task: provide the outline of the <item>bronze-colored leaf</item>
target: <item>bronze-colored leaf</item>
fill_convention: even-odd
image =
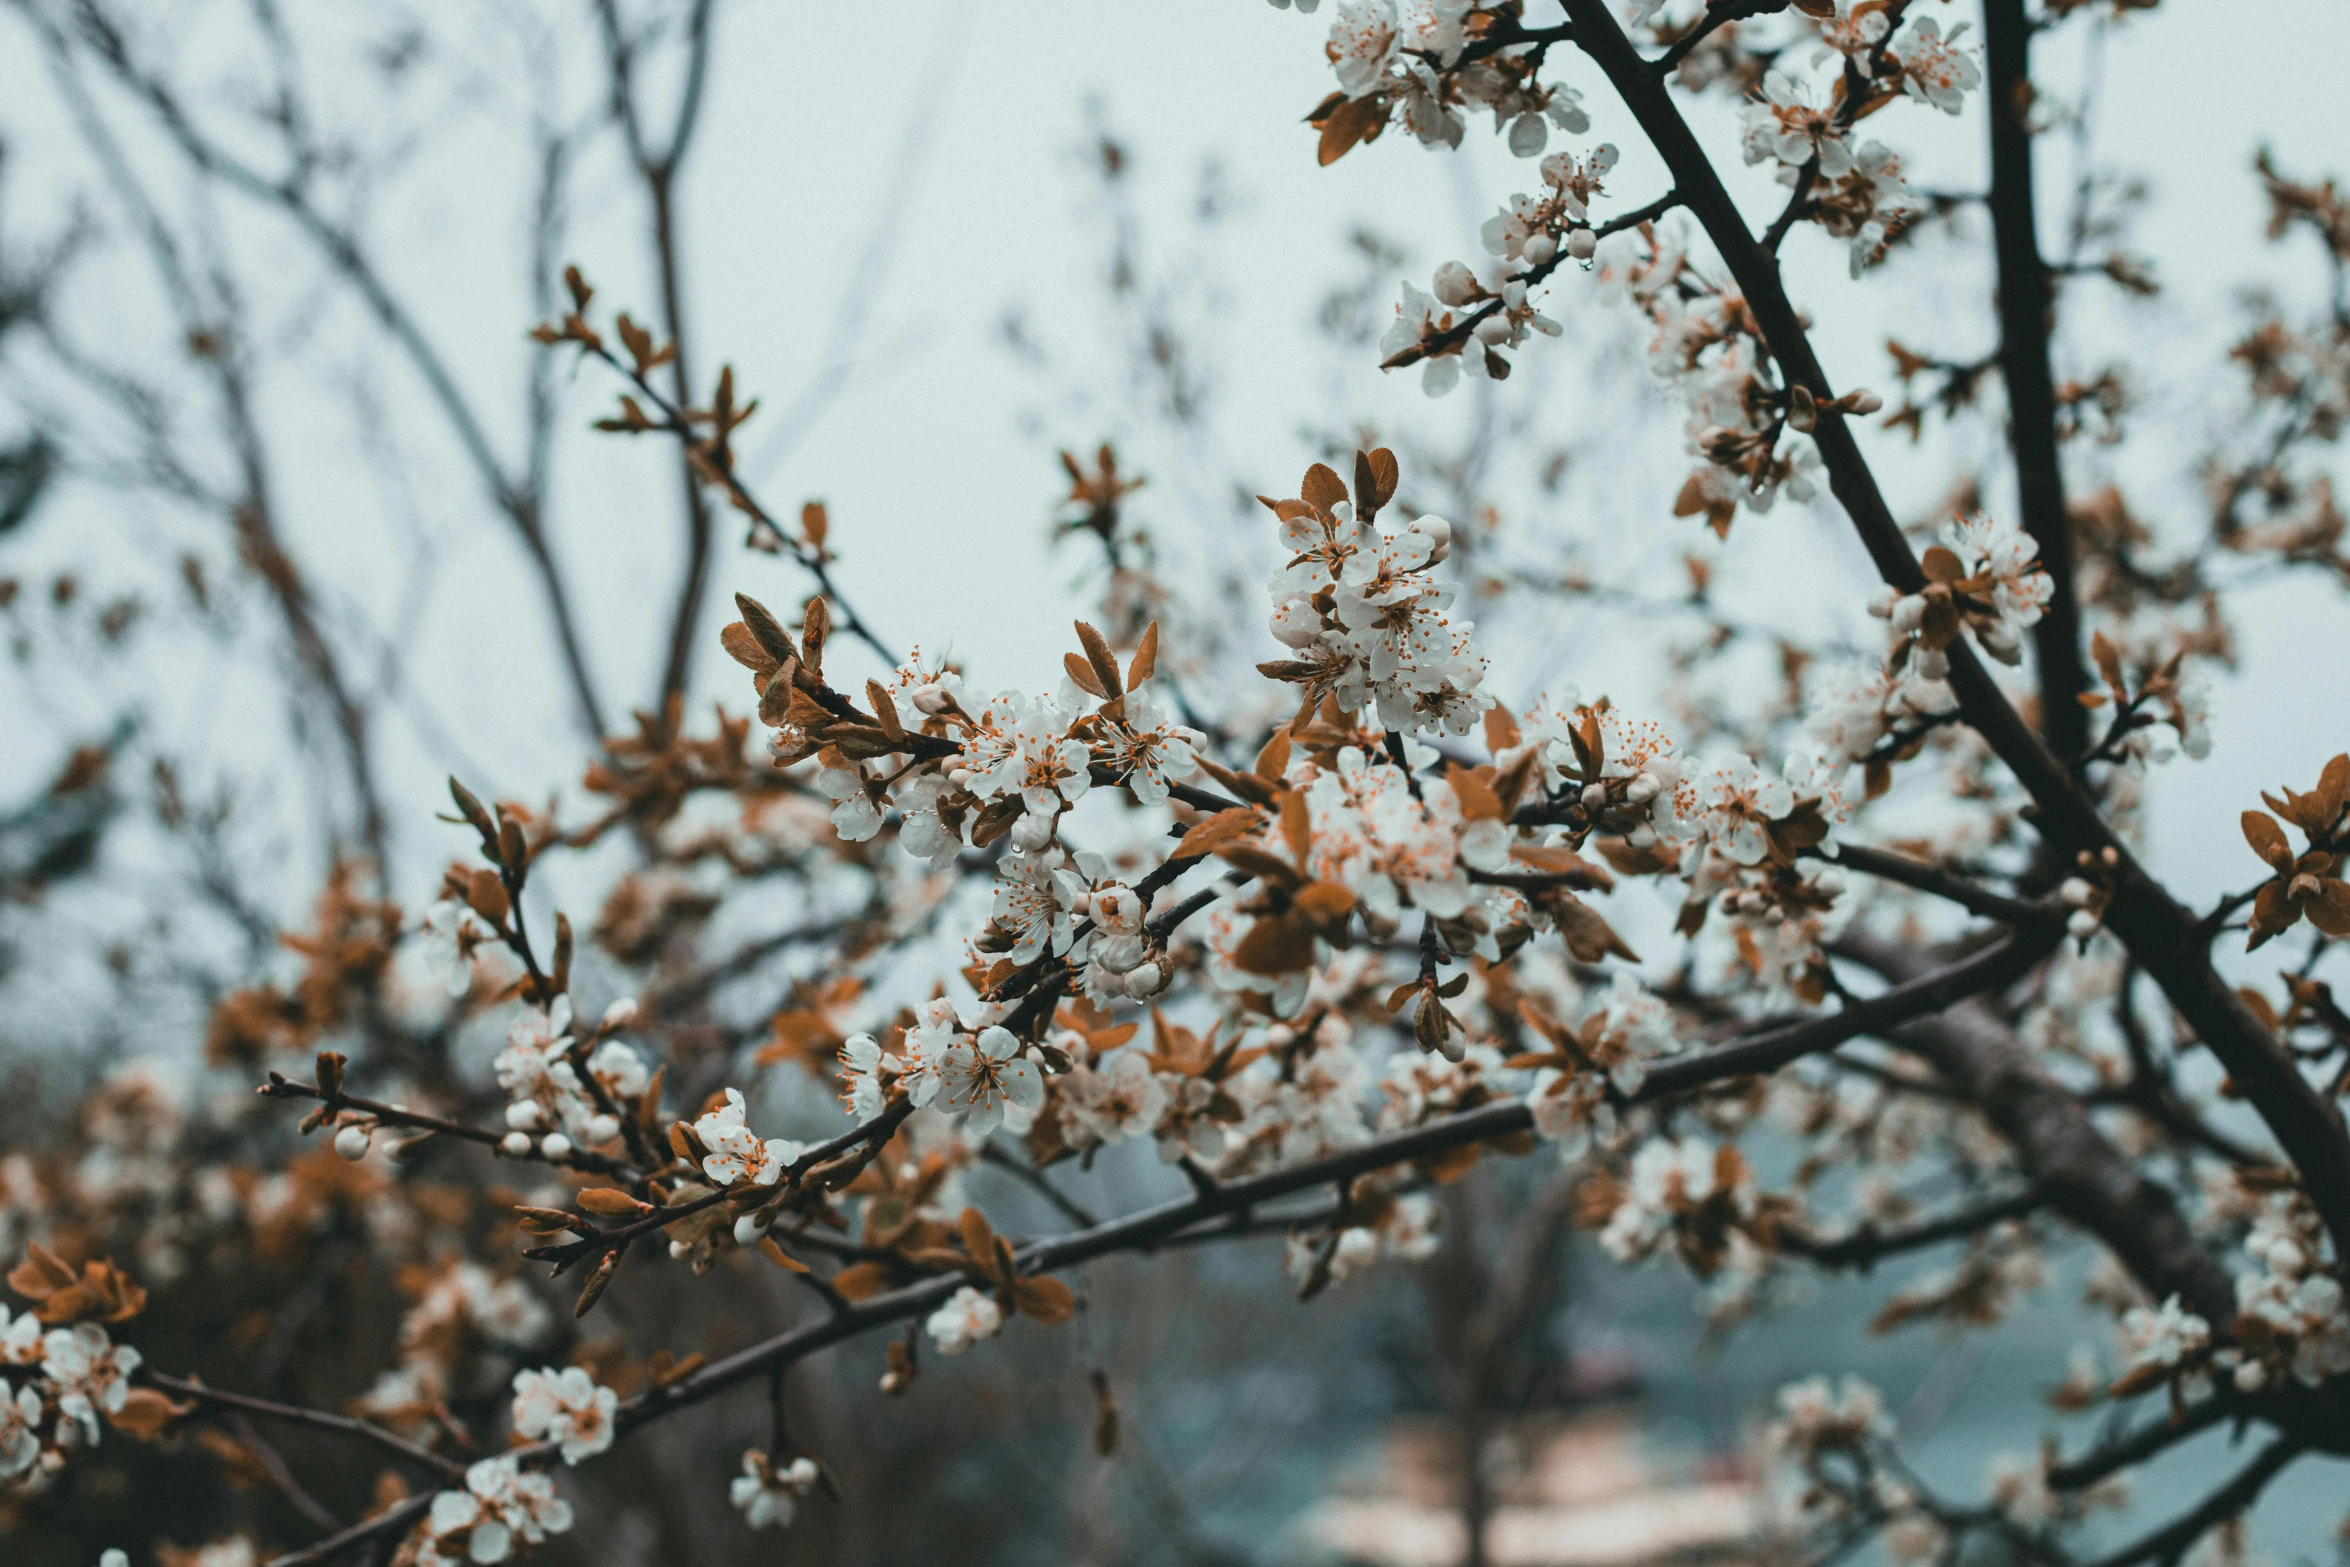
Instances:
[[[1012,1286],[1014,1304],[1020,1314],[1045,1325],[1056,1325],[1068,1321],[1074,1313],[1074,1296],[1069,1286],[1057,1278],[1041,1276],[1019,1278]]]
[[[1103,689],[1090,663],[1075,653],[1064,653],[1064,668],[1070,679],[1081,689],[1098,698],[1107,698],[1111,693]]]
[[[2264,812],[2247,810],[2241,814],[2240,822],[2243,835],[2252,850],[2281,875],[2291,875],[2295,860],[2283,831],[2275,820]]]
[[[1307,470],[1301,486],[1301,498],[1321,513],[1328,514],[1338,505],[1346,502],[1348,498],[1345,484],[1328,464],[1316,463]]]
[[[1126,689],[1131,691],[1139,688],[1154,676],[1159,647],[1159,629],[1157,621],[1153,620],[1145,629],[1138,647],[1129,664],[1126,679]]]
[[[853,1264],[834,1273],[829,1281],[836,1293],[853,1302],[879,1295],[890,1286],[891,1274],[887,1267],[879,1262],[868,1261]]]
[[[768,609],[758,601],[738,593],[735,598],[743,623],[776,667],[797,659],[798,652],[789,636]]]
[[[1085,621],[1077,621],[1075,627],[1086,657],[1096,677],[1090,688],[1099,695],[1107,697],[1119,694],[1122,689],[1122,678],[1116,661],[1100,632]]]
[[[581,1208],[591,1213],[609,1217],[634,1216],[650,1212],[650,1206],[618,1188],[586,1188],[578,1193],[576,1200]]]

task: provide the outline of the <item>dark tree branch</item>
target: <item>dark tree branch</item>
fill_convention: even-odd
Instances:
[[[2131,1567],[2153,1559],[2171,1567],[2207,1532],[2246,1511],[2275,1477],[2305,1450],[2295,1438],[2279,1437],[2262,1450],[2248,1465],[2206,1499],[2175,1520],[2091,1563],[2089,1567]]]
[[[403,1461],[428,1470],[441,1477],[462,1483],[466,1466],[413,1444],[383,1428],[352,1417],[222,1390],[141,1368],[134,1379],[174,1398],[347,1435],[373,1444]]]
[[[2029,1189],[1901,1230],[1880,1230],[1867,1225],[1849,1235],[1823,1242],[1804,1238],[1782,1238],[1786,1249],[1823,1268],[1868,1270],[1884,1258],[1974,1235],[1997,1224],[2033,1213],[2049,1203],[2045,1192]]]
[[[2087,712],[2077,698],[2092,687],[2082,651],[2082,628],[2057,434],[2057,407],[2049,353],[2055,303],[2048,269],[2038,249],[2031,115],[2034,103],[2029,60],[2031,29],[2022,0],[1985,0],[1985,97],[1990,127],[1990,212],[1997,263],[2001,369],[2006,386],[2022,524],[2038,545],[2041,563],[2053,586],[2051,602],[2032,630],[2041,690],[2039,725],[2057,756],[2079,756],[2087,750]]]
[[[1832,863],[1942,898],[1985,918],[1996,920],[2023,930],[2047,931],[2062,926],[2063,911],[2003,895],[1933,865],[1882,849],[1848,843],[1838,843]]]

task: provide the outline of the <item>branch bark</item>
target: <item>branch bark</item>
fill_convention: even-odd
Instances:
[[[2056,427],[2057,409],[2050,359],[2054,304],[2051,275],[2039,251],[2030,113],[2035,99],[2028,60],[2032,28],[2022,0],[1984,0],[1986,97],[1990,130],[1990,208],[1996,257],[2001,369],[2008,396],[2011,446],[2015,462],[2021,523],[2039,546],[2040,560],[2053,585],[2051,601],[2033,631],[2040,686],[2040,728],[2059,758],[2078,757],[2089,749],[2087,711],[2077,698],[2091,687],[2081,648],[2081,620]]]

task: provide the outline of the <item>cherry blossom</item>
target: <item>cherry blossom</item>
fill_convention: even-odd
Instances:
[[[4,1378],[0,1380],[0,1479],[12,1479],[28,1473],[39,1459],[42,1447],[39,1432],[44,1406],[39,1393],[29,1384],[10,1389]]]
[[[1974,59],[1957,45],[1970,24],[1961,21],[1945,38],[1935,17],[1920,12],[1910,15],[1902,31],[1888,48],[1902,70],[1904,90],[1912,97],[1955,115],[1963,110],[1966,94],[1981,85],[1981,71]]]
[[[941,1354],[951,1356],[960,1355],[979,1342],[993,1337],[1003,1326],[1003,1311],[994,1298],[966,1284],[926,1320],[925,1329]]]
[[[1020,1041],[1007,1029],[989,1025],[974,1037],[960,1036],[937,1057],[935,1068],[937,1088],[929,1103],[945,1113],[957,1116],[966,1135],[984,1139],[1000,1126],[1023,1132],[1044,1101],[1044,1086],[1035,1064],[1021,1055]]]
[[[790,1164],[804,1153],[803,1145],[786,1139],[760,1139],[745,1126],[746,1103],[739,1089],[726,1088],[722,1105],[693,1122],[694,1134],[708,1152],[701,1163],[704,1174],[724,1186],[745,1182],[759,1186],[775,1186]]]
[[[782,1464],[772,1463],[765,1452],[751,1448],[743,1454],[742,1472],[729,1483],[729,1503],[743,1514],[745,1525],[753,1529],[789,1527],[799,1504],[819,1483],[819,1469],[812,1459],[802,1456]]]
[[[612,1388],[599,1386],[585,1369],[575,1366],[560,1370],[526,1368],[515,1373],[512,1422],[515,1433],[525,1438],[555,1440],[566,1463],[573,1465],[610,1447],[614,1439],[618,1395]]]
[[[140,1352],[127,1345],[114,1345],[102,1326],[88,1321],[50,1331],[42,1340],[42,1372],[52,1386],[61,1419],[77,1425],[84,1442],[95,1446],[100,1438],[100,1414],[116,1414],[124,1408],[130,1389],[129,1378],[142,1362]]]

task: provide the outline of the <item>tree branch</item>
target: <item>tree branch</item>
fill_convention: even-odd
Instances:
[[[2081,649],[2082,629],[2057,434],[2057,409],[2050,359],[2054,301],[2049,272],[2037,245],[2032,135],[2028,122],[2034,103],[2029,62],[2031,29],[2022,0],[1985,0],[1985,98],[1990,126],[1990,210],[1997,263],[2001,370],[2007,389],[2021,522],[2039,547],[2040,562],[2054,586],[2050,602],[2032,630],[2041,690],[2039,725],[2057,756],[2077,756],[2087,751],[2087,711],[2077,698],[2092,687]]]

